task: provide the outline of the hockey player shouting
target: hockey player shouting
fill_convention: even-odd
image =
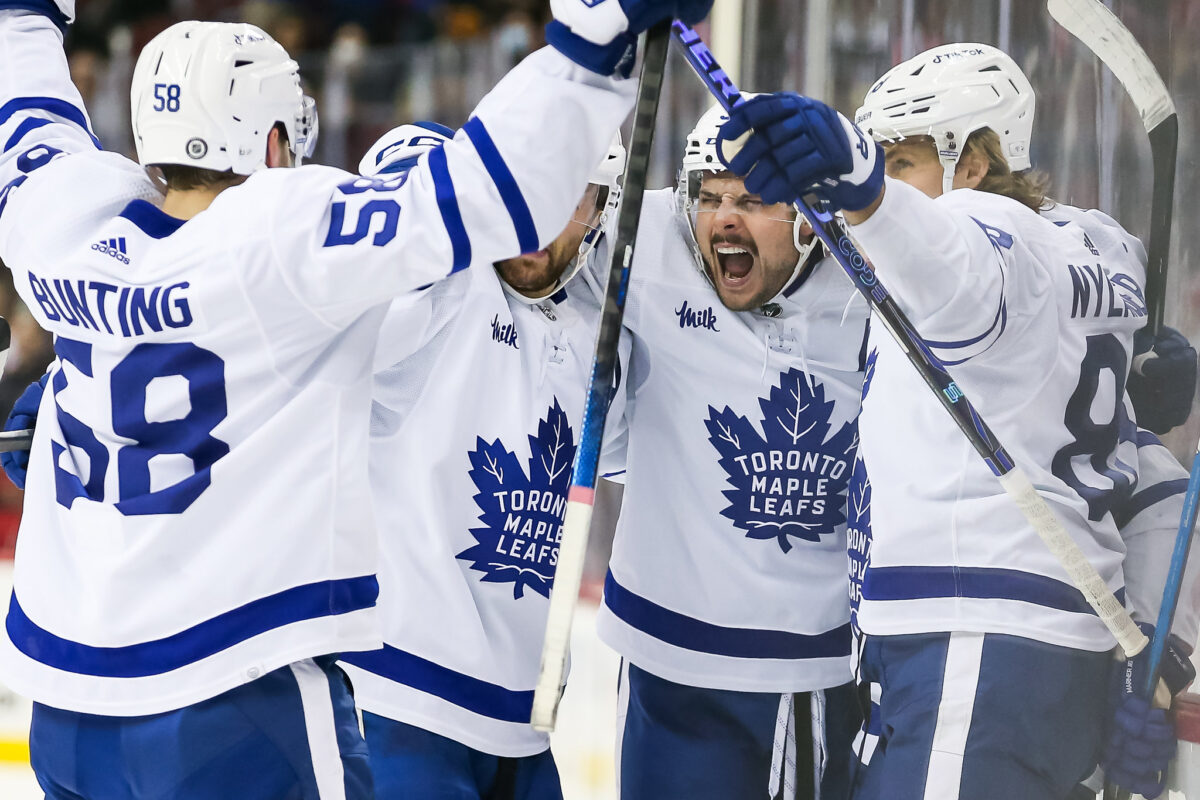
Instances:
[[[846,489],[857,442],[856,428],[866,340],[866,306],[787,203],[766,203],[721,166],[713,144],[725,116],[716,108],[704,115],[688,138],[677,190],[652,191],[645,199],[624,319],[631,348],[613,415],[624,405],[626,486],[598,625],[601,638],[623,656],[619,718],[621,797],[627,800],[672,798],[797,797],[845,797],[851,739],[861,717],[851,689],[849,605],[845,589]]]
[[[544,250],[504,260],[493,269],[468,269],[392,306],[382,328],[375,381],[370,450],[372,490],[381,534],[380,611],[384,625],[384,649],[344,656],[360,708],[376,790],[381,797],[561,800],[562,791],[547,737],[529,725],[560,534],[599,311],[586,282],[569,282],[593,250],[607,211],[615,207],[626,152],[615,140],[565,230]],[[363,173],[410,168],[421,150],[446,139],[419,126],[405,126],[382,139],[362,163]]]
[[[368,484],[367,447],[374,347],[388,302],[470,266],[490,271],[494,261],[545,246],[562,228],[613,133],[630,109],[635,87],[612,72],[629,70],[635,32],[664,17],[702,17],[709,0],[560,0],[549,36],[556,45],[526,59],[481,102],[468,128],[402,177],[370,179],[315,165],[285,170],[310,151],[316,123],[293,62],[279,45],[254,26],[189,22],[173,26],[152,41],[139,57],[132,85],[133,125],[141,165],[99,150],[63,56],[61,31],[75,14],[71,0],[4,0],[0,7],[0,255],[38,323],[55,333],[56,355],[34,438],[14,580],[0,651],[0,681],[35,700],[30,755],[48,798],[238,797],[369,798],[372,786],[350,694],[329,653],[379,647],[375,529]],[[168,190],[163,198],[142,166],[162,166]]]
[[[1112,513],[1136,481],[1135,430],[1124,392],[1134,331],[1144,323],[1143,266],[1134,256],[1136,242],[1108,219],[1060,208],[1062,227],[1037,212],[1047,203],[1044,188],[1028,170],[1033,113],[1033,89],[1010,58],[987,45],[959,44],[935,48],[891,70],[873,86],[857,119],[867,134],[818,101],[786,94],[753,99],[734,112],[721,141],[754,131],[730,164],[769,203],[816,189],[844,214],[880,276],[1114,592],[1123,590],[1123,546]],[[857,620],[866,637],[861,664],[863,679],[882,685],[878,720],[881,742],[857,783],[855,798],[1009,798],[1059,800],[1095,766],[1100,744],[1113,639],[884,331],[873,328],[860,426],[862,444],[851,487],[852,525],[863,537],[851,560],[864,566]]]

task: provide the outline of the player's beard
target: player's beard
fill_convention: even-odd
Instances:
[[[545,249],[496,262],[495,267],[504,281],[511,287],[521,294],[530,297],[541,297],[548,293],[564,273],[578,249],[578,245],[573,249],[556,239],[549,244]]]

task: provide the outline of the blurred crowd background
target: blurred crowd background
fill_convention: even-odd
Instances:
[[[473,106],[510,67],[542,43],[549,2],[537,0],[78,0],[78,20],[67,41],[71,72],[85,99],[96,133],[106,149],[133,155],[128,92],[133,65],[143,44],[171,23],[188,18],[252,22],[272,34],[299,61],[306,90],[317,98],[321,125],[315,161],[353,169],[372,141],[395,124],[422,118],[461,126]],[[1033,163],[1051,174],[1057,199],[1107,211],[1144,239],[1149,229],[1150,159],[1145,132],[1122,88],[1084,47],[1054,23],[1041,0],[716,0],[728,12],[700,30],[726,41],[725,65],[748,91],[794,90],[825,99],[850,117],[872,82],[892,65],[938,43],[980,40],[1010,52],[1031,78],[1038,98]],[[1200,188],[1194,132],[1200,124],[1200,3],[1193,0],[1107,0],[1150,54],[1178,104],[1181,136],[1166,322],[1200,342],[1200,271],[1196,267],[1194,196]],[[684,136],[710,102],[681,59],[674,56],[660,110],[650,186],[673,182]],[[0,387],[0,414],[4,415],[22,389],[43,371],[53,347],[15,297],[8,271],[0,269],[0,313],[12,322],[14,345]],[[20,494],[0,480],[0,551],[10,542],[19,516]],[[1186,457],[1196,441],[1200,415],[1167,437],[1177,456]]]

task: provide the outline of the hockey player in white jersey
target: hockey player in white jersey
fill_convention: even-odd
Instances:
[[[721,136],[724,143],[754,130],[729,165],[768,201],[817,190],[841,210],[882,279],[1114,592],[1124,592],[1123,546],[1112,512],[1136,481],[1135,429],[1124,391],[1134,331],[1144,324],[1143,266],[1133,255],[1135,241],[1116,227],[1088,229],[1089,217],[1060,226],[1037,213],[1045,203],[1044,187],[1028,172],[1033,113],[1033,88],[1010,58],[987,45],[957,44],[935,48],[893,69],[873,86],[857,118],[865,133],[823,103],[788,93],[754,99],[734,111]],[[884,735],[856,785],[855,798],[1062,798],[1094,768],[1100,747],[1112,638],[886,333],[873,328],[859,427],[862,441],[850,488],[857,625],[867,634],[861,661],[863,679],[882,685],[877,725]],[[886,152],[869,138],[888,142]]]
[[[360,709],[377,793],[382,797],[562,800],[562,790],[547,736],[529,725],[561,527],[600,308],[585,282],[569,282],[592,251],[607,211],[615,206],[626,154],[617,139],[602,161],[567,227],[546,249],[499,262],[494,269],[470,269],[393,304],[382,328],[375,380],[370,455],[372,489],[380,528],[380,611],[384,627],[384,649],[344,656]],[[362,172],[406,168],[418,151],[438,142],[436,133],[406,125],[383,139],[374,151],[387,154],[381,164],[369,153]]]
[[[375,529],[368,484],[367,439],[375,343],[388,301],[474,264],[490,271],[493,261],[544,245],[564,226],[592,168],[630,108],[635,87],[612,72],[628,72],[636,30],[670,15],[701,16],[708,1],[556,2],[550,47],[531,55],[487,96],[456,138],[402,177],[373,179],[317,166],[283,170],[307,151],[316,125],[293,62],[279,45],[253,26],[194,22],[173,26],[150,43],[138,61],[131,92],[139,161],[165,167],[165,199],[140,165],[99,150],[62,54],[62,30],[74,14],[70,0],[3,0],[0,13],[0,255],[38,322],[55,334],[56,355],[32,450],[12,594],[0,643],[0,681],[35,700],[31,740],[32,763],[47,797],[368,797],[372,789],[351,698],[329,654],[379,646]]]
[[[703,116],[687,140],[678,188],[649,192],[645,198],[624,321],[632,346],[615,412],[624,404],[624,493],[598,627],[601,638],[624,657],[619,698],[619,787],[623,799],[755,797],[796,798],[845,798],[851,739],[862,717],[851,684],[849,606],[846,595],[845,497],[854,452],[866,335],[867,307],[788,204],[766,204],[720,165],[713,145],[724,114],[716,107]]]

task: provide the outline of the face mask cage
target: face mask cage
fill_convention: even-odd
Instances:
[[[315,151],[319,129],[319,124],[315,100],[311,96],[305,95],[302,101],[301,108],[294,121],[295,141],[292,145],[292,149],[296,162],[296,166],[300,166],[304,160],[311,159]]]
[[[596,244],[604,230],[608,221],[609,215],[615,206],[617,193],[611,191],[609,187],[596,184],[589,184],[588,189],[589,194],[595,189],[596,195],[592,210],[588,215],[586,220],[581,220],[576,217],[572,218],[574,223],[583,225],[587,230],[579,248],[575,263],[581,263]],[[572,268],[568,267],[566,273],[573,274]]]

